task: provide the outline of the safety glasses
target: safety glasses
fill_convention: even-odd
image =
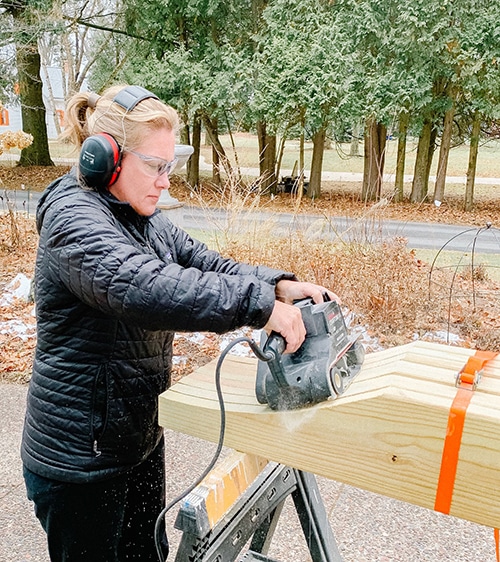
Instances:
[[[133,150],[129,150],[125,152],[135,155],[144,163],[144,167],[146,174],[152,177],[157,177],[161,176],[165,174],[169,175],[174,169],[179,159],[175,158],[171,161],[168,161],[160,158],[146,155]]]

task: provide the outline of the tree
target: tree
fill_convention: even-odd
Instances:
[[[455,100],[454,89],[450,87],[448,90],[447,95],[449,102],[449,106],[445,113],[444,118],[439,156],[436,179],[433,198],[435,202],[441,202],[444,197],[446,175],[451,144],[453,121],[456,107]]]
[[[414,203],[421,203],[426,199],[428,190],[428,172],[430,165],[431,156],[433,152],[433,144],[432,140],[433,122],[430,116],[425,118],[420,132],[414,169],[414,175],[412,185],[412,190],[410,196],[410,201]]]
[[[265,115],[267,126],[275,134],[282,134],[297,126],[302,146],[305,135],[313,140],[313,152],[311,166],[311,175],[307,195],[313,198],[321,195],[321,174],[326,133],[340,100],[340,86],[344,81],[345,69],[339,57],[337,43],[342,40],[335,19],[335,9],[329,1],[305,0],[299,3],[293,0],[274,0],[262,13],[266,25],[261,34],[261,39],[255,54],[252,68],[255,79],[255,89],[250,102],[252,110],[258,115]],[[299,154],[299,177],[303,177],[304,167],[303,149]]]
[[[422,60],[422,53],[418,45],[422,32],[420,16],[425,12],[425,6],[416,0],[403,3],[393,0],[338,0],[338,27],[344,30],[342,58],[348,61],[350,73],[349,87],[343,97],[343,113],[349,116],[351,122],[365,122],[365,140],[368,144],[364,151],[364,174],[362,192],[362,200],[375,200],[380,196],[384,170],[386,139],[382,137],[387,129],[399,116],[404,115],[401,132],[403,136],[399,147],[403,150],[410,115],[415,109],[423,105],[427,95],[428,83],[426,67]],[[400,183],[404,176],[404,160],[400,152],[398,176]]]
[[[407,137],[410,118],[408,111],[406,109],[402,109],[399,116],[398,123],[398,131],[397,136],[398,140],[397,153],[397,158],[395,178],[395,202],[402,202],[404,198],[404,177],[406,153],[407,141]]]
[[[385,158],[385,152],[387,133],[387,127],[373,118],[367,120],[365,131],[364,146],[364,153],[365,160],[362,189],[362,200],[366,202],[380,199],[382,187],[382,182]]]
[[[496,3],[482,2],[470,2],[466,4],[468,25],[463,27],[460,43],[460,53],[459,62],[461,78],[461,112],[469,116],[470,147],[464,203],[464,209],[468,211],[473,209],[474,195],[474,184],[482,123],[486,124],[500,117],[500,30],[498,26],[500,15],[500,5]]]
[[[137,82],[152,89],[177,109],[182,116],[187,129],[186,139],[194,128],[194,119],[201,119],[221,163],[228,174],[233,175],[232,163],[218,138],[221,128],[234,125],[233,116],[238,114],[247,81],[235,80],[249,47],[251,4],[249,0],[214,1],[194,3],[187,3],[183,0],[173,0],[167,3],[155,0],[146,5],[138,1],[127,4],[127,30],[137,36],[149,36],[152,48],[142,56],[140,52],[130,64],[126,74],[135,78]],[[192,159],[196,158],[196,149]]]
[[[48,8],[40,3],[29,0],[19,0],[15,2],[9,2],[5,0],[0,2],[0,7],[13,21],[13,40],[16,50],[16,64],[23,123],[23,130],[33,136],[33,143],[22,150],[19,165],[23,166],[36,165],[53,165],[50,155],[45,118],[46,113],[42,94],[41,63],[37,40],[42,30],[38,16],[38,10]]]
[[[464,201],[464,211],[471,211],[473,207],[474,195],[474,187],[478,152],[480,133],[480,128],[481,124],[479,111],[476,110],[473,118],[472,127],[472,131],[470,141],[470,147],[466,181],[466,185]]]

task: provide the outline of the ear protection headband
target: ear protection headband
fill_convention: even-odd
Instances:
[[[80,180],[87,186],[96,189],[106,189],[115,183],[121,170],[121,163],[122,153],[119,145],[112,135],[104,132],[87,137],[84,141],[81,148],[79,160],[79,170]],[[142,100],[149,98],[159,99],[155,94],[139,86],[129,86],[119,91],[112,101],[124,108],[128,112],[132,111]]]

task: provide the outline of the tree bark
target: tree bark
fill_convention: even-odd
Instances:
[[[261,191],[273,191],[275,188],[277,183],[276,172],[276,158],[277,144],[276,135],[267,135],[267,124],[263,121],[257,121],[257,131],[259,151],[259,169],[260,175],[259,186]]]
[[[288,127],[287,127],[280,140],[279,145],[277,152],[277,156],[275,170],[275,174],[277,179],[279,178],[281,171],[281,166],[283,158],[288,131]]]
[[[215,185],[219,186],[221,185],[220,162],[219,152],[217,150],[214,144],[212,144],[212,181]]]
[[[397,151],[397,160],[395,178],[395,202],[402,202],[404,198],[404,178],[407,142],[407,134],[410,118],[408,111],[402,111],[399,117],[398,142]]]
[[[452,99],[452,105],[449,110],[445,113],[442,137],[441,142],[434,192],[434,201],[440,202],[444,199],[445,186],[448,162],[451,144],[452,131],[453,121],[455,113],[455,104]]]
[[[358,123],[353,126],[352,132],[349,155],[352,157],[358,157],[359,155],[359,143],[360,127]]]
[[[432,125],[430,119],[426,119],[422,128],[418,144],[417,153],[414,170],[414,174],[411,193],[410,197],[410,201],[414,203],[420,203],[426,198],[427,194],[427,179],[426,179],[428,167],[429,151],[431,139],[431,129]]]
[[[385,153],[387,130],[386,126],[372,118],[367,121],[365,129],[364,152],[364,165],[362,191],[362,199],[364,202],[377,200],[381,197],[385,157]]]
[[[427,167],[425,177],[425,192],[427,196],[428,194],[429,182],[434,153],[436,148],[437,142],[437,135],[438,131],[436,126],[432,125],[431,128],[431,132],[429,146],[427,162]]]
[[[296,189],[296,193],[302,196],[304,184],[305,160],[305,109],[302,109],[300,119],[301,132],[299,142],[299,161],[298,180]]]
[[[47,67],[44,63],[41,68],[43,72],[48,93],[49,97],[50,114],[52,118],[55,128],[58,137],[61,133],[61,124],[60,120],[59,115],[56,110],[55,99],[53,89],[48,72]]]
[[[322,168],[324,153],[326,134],[326,127],[323,127],[313,135],[313,149],[309,187],[306,194],[312,199],[318,199],[321,195],[321,184]]]
[[[220,184],[220,165],[223,166],[229,178],[233,176],[233,172],[231,164],[221,143],[218,134],[218,127],[216,118],[212,119],[204,112],[202,119],[206,131],[213,149],[213,173],[214,181],[218,184]]]
[[[187,144],[191,144],[194,150],[186,165],[186,175],[188,184],[194,189],[198,188],[200,183],[200,164],[201,142],[201,121],[199,113],[197,111],[193,118],[192,132],[191,139],[187,139]]]
[[[474,114],[470,142],[469,158],[465,193],[464,206],[464,211],[471,211],[474,203],[474,191],[476,170],[479,144],[481,117],[480,113],[476,110]]]
[[[21,151],[19,166],[26,166],[38,165],[43,166],[53,166],[49,149],[46,121],[46,110],[43,102],[42,89],[42,82],[40,74],[41,66],[41,60],[36,41],[32,42],[27,40],[24,44],[16,44],[16,62],[18,73],[23,130],[33,136],[33,143]]]

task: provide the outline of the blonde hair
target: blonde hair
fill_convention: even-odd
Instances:
[[[116,85],[105,90],[101,96],[88,92],[77,93],[67,103],[65,115],[65,129],[60,136],[61,140],[67,140],[79,148],[87,137],[100,133],[107,133],[113,136],[122,150],[136,148],[153,131],[163,128],[176,131],[179,126],[179,118],[177,112],[170,106],[155,98],[146,98],[136,105],[132,110],[128,111],[113,100],[119,91],[126,87],[126,85]]]

